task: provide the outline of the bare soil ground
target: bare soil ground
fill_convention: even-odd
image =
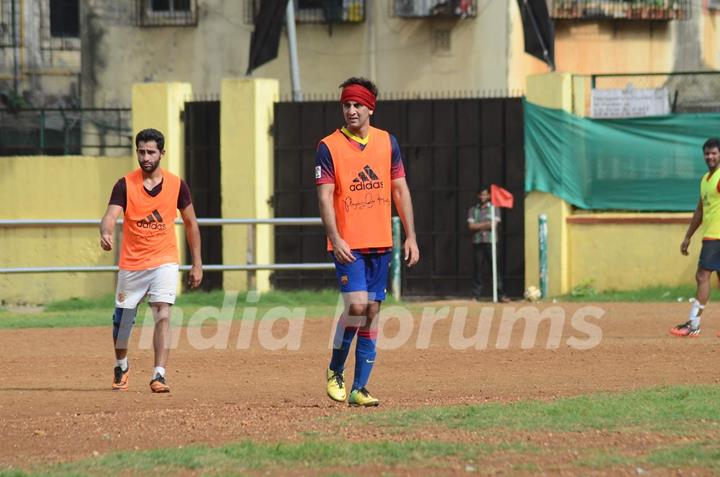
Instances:
[[[702,337],[689,339],[671,338],[667,329],[685,319],[688,304],[597,304],[605,313],[601,319],[586,319],[603,333],[598,345],[585,351],[568,345],[570,337],[587,344],[593,330],[570,320],[575,312],[588,304],[562,304],[565,317],[559,348],[546,349],[550,325],[543,322],[533,348],[521,349],[523,322],[517,322],[508,349],[497,349],[502,307],[495,306],[486,348],[457,350],[459,341],[453,337],[453,307],[470,306],[464,329],[466,339],[474,335],[478,328],[481,305],[458,301],[427,304],[435,307],[450,306],[451,317],[436,322],[428,335],[419,337],[422,319],[418,314],[401,328],[399,320],[390,320],[382,330],[387,341],[400,338],[404,329],[412,330],[403,347],[380,350],[369,388],[382,401],[378,409],[355,409],[330,401],[324,393],[324,372],[330,355],[331,319],[307,319],[303,323],[299,350],[270,350],[260,344],[256,322],[248,349],[236,349],[240,327],[239,321],[231,324],[227,349],[197,349],[190,345],[186,327],[182,329],[178,347],[171,352],[167,378],[173,392],[166,395],[152,395],[148,387],[152,366],[152,350],[139,348],[141,329],[134,331],[130,354],[130,391],[120,393],[109,390],[114,362],[109,328],[34,329],[0,330],[0,464],[26,467],[33,464],[68,461],[113,451],[189,445],[195,443],[217,444],[248,439],[260,442],[303,440],[306,432],[340,430],[340,436],[352,437],[354,430],[343,426],[342,417],[351,413],[445,405],[552,398],[604,391],[610,392],[675,384],[706,384],[719,382],[720,338],[715,337],[720,321],[707,313]],[[597,447],[618,445],[616,434],[594,432],[577,439]],[[571,437],[518,432],[518,437],[541,446]],[[498,437],[460,431],[452,438],[491,443]],[[637,442],[624,443],[639,451],[664,436],[637,436]],[[279,320],[272,329],[276,339],[285,335],[289,322]],[[364,439],[422,437],[384,435],[381,428]],[[200,330],[206,339],[217,332],[213,325]],[[446,469],[449,474],[466,472],[463,463],[456,469]],[[348,379],[352,379],[352,352],[348,364]],[[417,348],[428,336],[429,347]],[[557,456],[560,461],[573,456]],[[431,428],[421,433],[436,433]]]

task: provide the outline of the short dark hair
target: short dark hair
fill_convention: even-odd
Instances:
[[[482,185],[481,184],[477,190],[476,194],[479,194],[484,191],[488,191],[489,193],[489,187],[483,184]]]
[[[340,84],[339,88],[344,88],[350,85],[360,85],[368,90],[377,98],[378,94],[378,90],[375,84],[371,81],[365,78],[361,77],[351,77],[346,80]]]
[[[703,145],[703,152],[707,149],[718,148],[716,149],[720,150],[720,139],[716,138],[709,138]]]
[[[148,129],[144,129],[139,132],[138,133],[135,138],[135,142],[136,148],[139,147],[139,142],[144,142],[155,141],[157,146],[160,151],[164,151],[164,146],[165,140],[164,135],[159,131],[155,129],[150,128]]]

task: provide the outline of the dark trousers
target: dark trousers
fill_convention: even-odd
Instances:
[[[473,297],[478,298],[482,297],[483,277],[487,274],[490,287],[492,287],[492,243],[479,243],[473,245],[473,264],[474,268],[473,279]],[[498,259],[497,272],[497,292],[499,297],[503,296],[503,290],[501,276],[502,275],[500,265]]]

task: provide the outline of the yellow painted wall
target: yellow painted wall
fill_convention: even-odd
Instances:
[[[569,245],[571,252],[571,287],[588,283],[592,283],[596,290],[627,290],[660,285],[676,285],[693,283],[701,242],[697,235],[691,244],[689,257],[681,255],[680,246],[687,228],[687,224],[569,224]],[[690,220],[691,214],[578,214],[574,216],[605,217],[681,217]]]
[[[166,153],[160,166],[181,177],[184,177],[184,127],[180,117],[181,113],[184,109],[184,103],[192,98],[192,86],[187,83],[140,83],[132,85],[132,127],[134,135],[142,129],[149,128],[157,129],[165,135],[165,147]]]
[[[227,79],[222,81],[221,94],[221,159],[222,215],[226,218],[268,218],[273,216],[270,200],[273,194],[273,144],[270,128],[273,122],[273,104],[278,98],[279,81],[268,79]],[[223,259],[226,264],[243,264],[247,262],[247,235],[250,227],[238,225],[223,226]],[[270,225],[256,225],[255,263],[274,263],[274,232]],[[224,288],[228,290],[243,290],[247,288],[247,272],[224,272]],[[257,274],[257,290],[264,291],[270,289],[269,272],[260,270]]]
[[[113,184],[128,171],[128,164],[132,161],[127,157],[89,157],[73,156],[55,157],[34,156],[30,157],[7,157],[0,159],[0,219],[100,219],[105,210]],[[0,267],[52,266],[73,265],[77,266],[114,265],[114,253],[102,251],[99,245],[98,226],[68,228],[52,227],[0,228]],[[0,301],[15,303],[46,303],[52,300],[114,293],[115,277],[113,273],[44,274],[0,275]]]

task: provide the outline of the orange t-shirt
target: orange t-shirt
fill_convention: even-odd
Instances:
[[[125,176],[127,191],[127,205],[124,217],[122,246],[119,267],[124,270],[144,270],[170,263],[179,263],[179,256],[174,224],[177,214],[177,204],[181,181],[179,177],[162,169],[163,181],[162,190],[154,198],[144,188],[141,168]]]
[[[390,136],[386,131],[370,127],[368,144],[362,151],[352,147],[345,136],[338,130],[321,140],[330,149],[335,176],[334,207],[336,222],[339,234],[353,250],[360,249],[392,247],[391,207],[391,162],[392,150]],[[327,250],[332,250],[329,240]]]

